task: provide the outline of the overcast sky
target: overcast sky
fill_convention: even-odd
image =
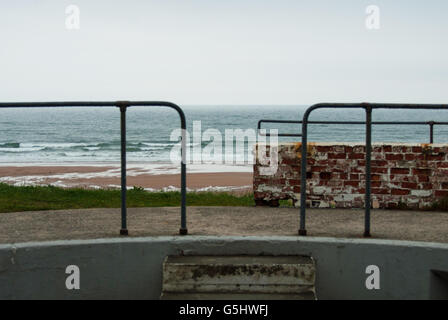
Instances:
[[[127,1],[77,0],[1,0],[0,5],[0,101],[63,100],[169,100],[183,105],[206,104],[308,104],[333,101],[344,102],[372,101],[379,102],[419,102],[448,103],[448,0],[387,0],[383,1],[343,0],[312,0],[308,1],[266,0],[131,0]],[[365,27],[367,5],[377,5],[380,10],[380,29],[370,30]],[[66,7],[72,4],[80,8],[80,29],[69,30],[66,26]]]

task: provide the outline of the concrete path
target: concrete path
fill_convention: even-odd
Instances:
[[[83,209],[77,210],[24,212],[14,213],[0,213],[0,243],[9,243],[35,241],[117,237],[120,227],[120,209]],[[188,207],[187,212],[189,235],[255,235],[262,236],[275,235],[292,236],[297,235],[299,220],[299,210],[291,208],[241,207]],[[388,210],[373,210],[371,222],[373,238],[439,242],[448,243],[448,213],[441,212],[394,211]],[[361,238],[363,233],[364,217],[364,210],[331,209],[308,209],[307,214],[307,228],[309,236],[352,238]],[[128,224],[130,236],[178,235],[180,223],[180,208],[128,208]]]

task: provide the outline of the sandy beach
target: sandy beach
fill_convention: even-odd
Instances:
[[[85,165],[29,165],[23,164],[15,166],[9,164],[0,167],[0,182],[18,186],[25,185],[52,185],[62,187],[111,188],[119,188],[121,170],[119,164]],[[201,191],[252,191],[252,174],[250,167],[243,167],[221,166],[202,168],[197,165],[187,168],[187,184],[188,190]],[[127,164],[127,188],[140,187],[150,191],[165,190],[176,190],[180,188],[180,177],[179,168],[170,164]],[[208,171],[218,171],[216,172],[203,172]]]

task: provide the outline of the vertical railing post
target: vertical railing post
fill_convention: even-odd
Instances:
[[[120,235],[128,235],[127,222],[127,214],[126,195],[127,191],[126,174],[126,112],[128,105],[126,102],[117,102],[117,106],[120,108],[121,138],[121,224]]]
[[[186,146],[186,127],[185,118],[182,112],[182,121],[181,125],[182,129],[181,154],[181,227],[179,231],[179,235],[188,235],[186,216],[186,160],[186,151],[187,153]]]
[[[307,128],[309,111],[307,110],[303,118],[302,125],[302,134],[301,157],[301,187],[300,192],[301,190],[300,205],[300,227],[298,233],[301,236],[307,236],[306,227],[306,195],[307,161]]]
[[[365,161],[366,159],[365,168],[365,176],[366,182],[365,189],[365,222],[364,237],[370,237],[370,220],[371,198],[371,162],[372,142],[371,138],[372,116],[372,109],[369,105],[365,106],[366,114],[366,154]]]
[[[434,142],[433,135],[434,137],[434,123],[435,125],[434,121],[429,121],[428,123],[430,127],[430,144],[433,144]]]

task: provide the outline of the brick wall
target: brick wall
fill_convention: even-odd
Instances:
[[[423,208],[430,205],[438,198],[448,196],[448,145],[434,144],[372,144],[372,167],[371,171],[372,187],[372,207],[377,208],[395,208],[400,206],[414,208]],[[365,145],[349,143],[310,143],[308,147],[307,178],[307,205],[323,208],[333,207],[344,208],[364,208],[365,178]],[[297,206],[300,201],[301,143],[281,143],[278,149],[278,169],[274,175],[264,176],[260,174],[260,164],[257,158],[254,167],[254,192],[257,205],[278,205],[278,199],[292,199]]]

